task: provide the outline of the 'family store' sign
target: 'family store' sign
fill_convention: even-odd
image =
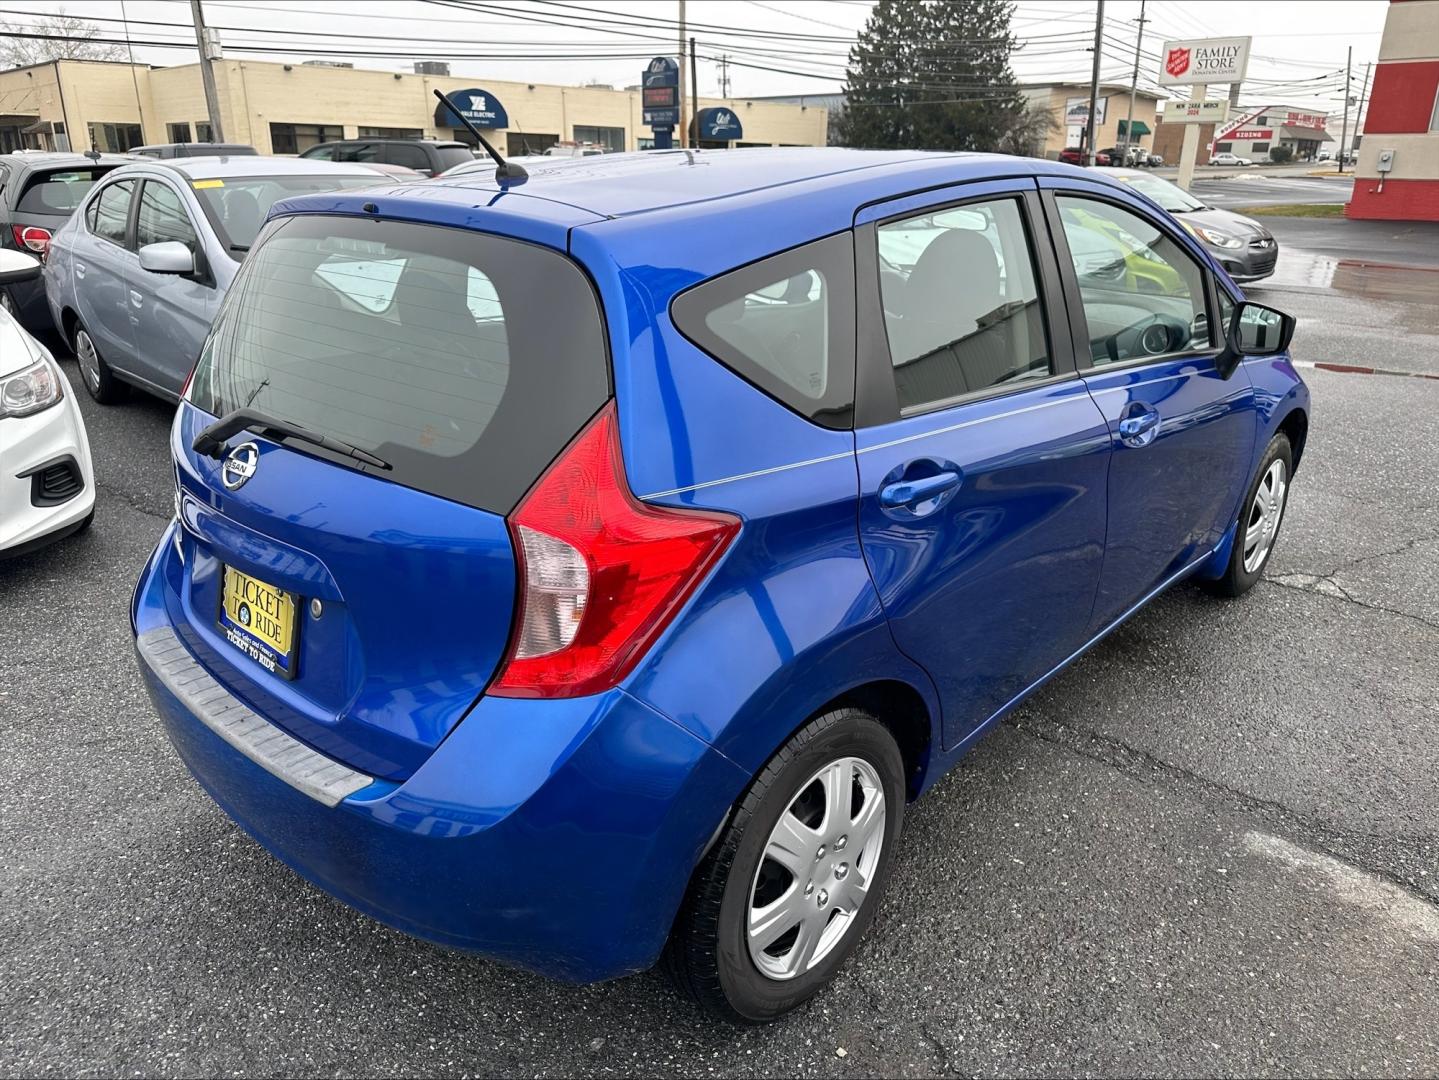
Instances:
[[[1160,85],[1184,85],[1242,82],[1246,72],[1251,41],[1251,37],[1237,37],[1171,41],[1166,41],[1161,52],[1163,62],[1159,78]]]

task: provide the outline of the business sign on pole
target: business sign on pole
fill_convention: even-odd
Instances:
[[[464,117],[477,127],[491,129],[507,129],[509,125],[507,112],[497,97],[482,88],[471,88],[449,92],[446,97]],[[434,121],[436,127],[453,128],[460,126],[447,106],[443,103],[436,105]]]
[[[1246,73],[1251,41],[1251,37],[1234,37],[1171,41],[1166,41],[1161,51],[1161,66],[1158,83],[1163,86],[1242,82]]]
[[[643,122],[655,129],[672,129],[679,121],[679,68],[677,62],[669,57],[656,57],[648,63],[643,73],[641,86]]]
[[[1228,117],[1229,101],[1222,99],[1183,102],[1171,102],[1167,104],[1162,116],[1163,122],[1167,124],[1174,123],[1186,124],[1223,123]]]

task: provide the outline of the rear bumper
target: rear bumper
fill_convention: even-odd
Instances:
[[[142,655],[139,667],[167,733],[191,772],[221,807],[273,854],[318,886],[364,913],[414,936],[570,981],[596,981],[645,969],[657,958],[694,864],[747,777],[737,766],[676,724],[622,691],[559,702],[484,698],[416,772],[402,784],[377,780],[331,805],[300,791],[200,719]],[[166,626],[167,563],[176,559],[168,530],[138,585],[134,611],[136,634],[152,633]],[[183,642],[185,628],[171,627]]]
[[[32,416],[0,420],[0,558],[29,551],[75,531],[93,510],[95,497],[90,448],[72,387],[65,381],[65,396],[60,403]],[[78,472],[82,487],[72,496],[57,504],[41,498],[38,506],[31,474],[40,467],[69,459]]]

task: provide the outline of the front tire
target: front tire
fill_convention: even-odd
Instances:
[[[879,905],[902,828],[905,792],[903,759],[894,738],[874,717],[856,708],[841,708],[812,720],[779,750],[750,785],[713,847],[694,874],[666,948],[665,965],[677,985],[710,1013],[733,1022],[764,1023],[791,1011],[828,984],[861,939]]]
[[[1239,510],[1230,561],[1224,575],[1212,583],[1211,590],[1222,596],[1237,597],[1248,591],[1261,578],[1276,542],[1286,506],[1293,469],[1292,449],[1287,435],[1281,432],[1275,435],[1267,447]]]
[[[117,379],[103,359],[85,327],[77,321],[73,331],[72,350],[75,354],[82,382],[92,398],[100,404],[117,404],[129,397],[129,386]]]

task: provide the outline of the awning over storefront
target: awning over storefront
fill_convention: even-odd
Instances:
[[[1152,131],[1144,121],[1136,119],[1133,123],[1133,135],[1138,136],[1152,134]],[[1124,119],[1118,120],[1118,134],[1123,135],[1128,134],[1128,121]]]
[[[498,98],[481,88],[471,88],[448,92],[445,97],[457,107],[467,120],[480,129],[506,129],[510,126],[505,108]],[[444,103],[437,103],[434,116],[435,127],[443,128],[463,128],[453,113]]]
[[[725,107],[712,107],[699,110],[696,118],[699,140],[719,141],[734,140],[744,138],[742,123],[732,109]]]
[[[1334,142],[1335,140],[1323,129],[1308,127],[1282,125],[1278,130],[1278,139],[1283,140]]]

